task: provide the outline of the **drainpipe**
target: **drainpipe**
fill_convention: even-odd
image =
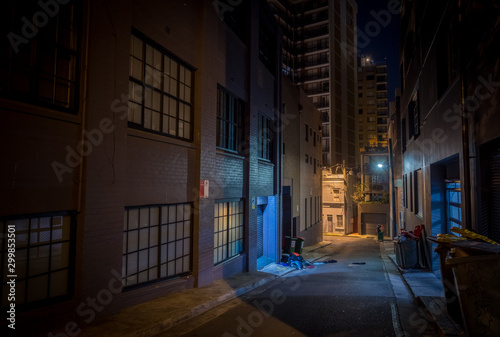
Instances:
[[[469,137],[469,129],[468,112],[466,111],[465,100],[465,89],[466,85],[464,60],[462,58],[462,54],[461,52],[459,57],[461,90],[461,108],[462,130],[462,147],[463,151],[462,162],[464,170],[463,192],[464,196],[464,209],[465,213],[463,227],[468,229],[472,229],[471,218],[471,199],[470,176],[470,167],[469,162],[470,158]],[[463,12],[462,4],[462,0],[458,0],[458,5],[459,15],[458,19],[459,23],[459,34],[463,28],[462,16]],[[459,41],[459,52],[462,49]]]
[[[396,208],[395,200],[396,196],[396,192],[394,174],[394,164],[393,157],[392,140],[393,139],[389,138],[389,155],[391,180],[391,191],[392,217],[393,221],[392,222],[392,236],[393,238],[397,235]]]

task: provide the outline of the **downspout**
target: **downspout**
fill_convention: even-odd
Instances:
[[[462,224],[464,228],[471,229],[472,226],[471,221],[471,199],[470,176],[470,167],[469,162],[470,158],[469,137],[469,129],[468,112],[466,111],[465,100],[465,90],[466,82],[464,74],[465,72],[464,60],[462,58],[462,53],[459,53],[460,78],[461,86],[461,108],[462,130],[462,147],[463,151],[462,162],[464,170],[463,192],[464,194],[464,207],[465,215],[463,218],[464,222]],[[462,0],[458,0],[458,6],[459,14],[458,12],[459,33],[461,33],[463,28],[462,16],[463,12],[462,4]],[[459,51],[461,51],[461,46],[459,42]]]
[[[83,75],[83,98],[81,106],[81,128],[80,141],[82,145],[85,137],[84,131],[86,128],[86,113],[87,105],[88,83],[88,71],[89,49],[90,21],[91,9],[90,2],[91,1],[87,2],[85,17],[86,17],[85,28],[84,53],[84,59],[83,63],[81,67]],[[82,209],[83,189],[84,161],[84,156],[81,156],[80,163],[78,170],[77,215],[81,213]]]
[[[393,221],[392,222],[392,238],[396,237],[397,233],[396,208],[396,204],[395,201],[396,196],[396,192],[394,176],[394,166],[393,155],[392,142],[392,138],[389,138],[389,154],[391,181],[391,189],[392,217]]]

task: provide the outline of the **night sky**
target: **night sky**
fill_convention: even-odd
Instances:
[[[358,34],[358,48],[359,52],[374,59],[377,63],[386,60],[388,67],[388,93],[389,101],[394,101],[394,90],[399,87],[399,47],[400,25],[400,19],[399,15],[393,15],[387,10],[389,2],[399,4],[400,2],[396,0],[357,0],[358,6],[357,26]],[[379,21],[377,21],[376,16],[371,13],[372,10],[379,15]],[[377,35],[376,27],[380,27],[380,31]],[[389,16],[384,16],[385,13],[389,13]],[[380,22],[386,26],[384,28]],[[387,26],[384,22],[388,22]]]

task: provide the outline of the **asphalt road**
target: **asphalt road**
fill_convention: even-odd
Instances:
[[[398,289],[395,296],[394,285],[381,257],[379,244],[372,239],[325,237],[325,241],[329,240],[333,243],[313,252],[317,262],[335,259],[337,262],[314,266],[314,268],[295,271],[247,294],[224,304],[157,336],[160,337],[183,336],[222,336],[226,337],[277,336],[410,336],[433,335],[423,331],[411,331],[412,327],[404,329],[404,322],[408,322],[408,315],[413,313],[413,319],[418,318],[418,311],[406,294],[401,294],[403,288]]]

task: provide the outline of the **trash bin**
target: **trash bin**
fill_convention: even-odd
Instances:
[[[305,238],[301,237],[296,237],[293,239],[296,239],[296,243],[294,252],[299,253],[297,254],[302,254],[303,246],[304,246]]]
[[[500,283],[500,254],[492,255],[480,255],[447,259],[446,263],[452,267],[455,282],[460,304],[462,318],[469,336],[500,336],[500,290],[498,286]]]
[[[285,236],[284,252],[288,254],[295,252],[296,244],[297,239],[289,236]]]
[[[440,234],[436,237],[430,237],[426,239],[438,245],[434,250],[439,255],[439,259],[444,293],[446,298],[448,314],[458,323],[464,324],[469,336],[500,336],[500,291],[498,287],[500,283],[500,246],[489,239],[476,233],[463,229],[453,227],[450,231],[462,234],[462,237],[457,237],[450,234]]]
[[[417,242],[414,240],[407,240],[399,242],[395,242],[395,249],[396,259],[399,266],[404,269],[409,269],[416,268],[418,263],[417,250]]]
[[[378,241],[380,242],[384,240],[384,226],[379,224],[376,229],[378,234]]]

